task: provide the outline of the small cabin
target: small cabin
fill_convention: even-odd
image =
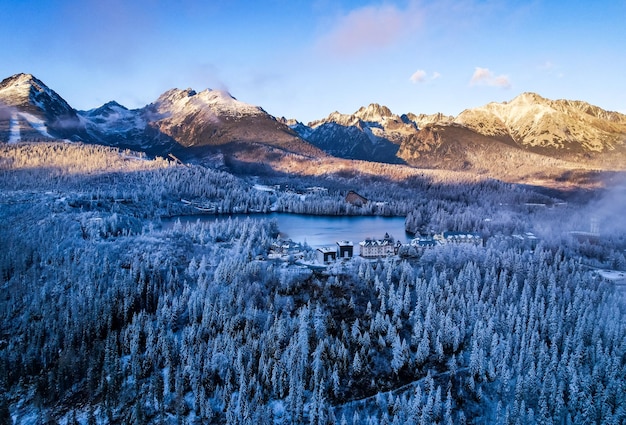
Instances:
[[[338,249],[337,247],[338,257],[341,258],[349,258],[353,257],[354,250],[354,246],[353,242],[349,241],[337,241]]]
[[[320,247],[322,248],[317,248],[317,256],[318,262],[323,263],[329,263],[336,260],[337,256],[337,250],[333,247]]]

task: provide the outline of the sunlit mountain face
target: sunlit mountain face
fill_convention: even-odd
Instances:
[[[275,118],[260,107],[237,100],[227,92],[216,90],[170,89],[146,107],[130,110],[114,101],[88,111],[76,111],[58,94],[32,75],[18,74],[1,81],[0,89],[0,140],[7,142],[59,139],[115,146],[162,156],[173,154],[184,160],[221,165],[241,173],[280,172],[316,173],[320,168],[316,161],[321,160],[328,164],[342,164],[341,159],[409,166],[413,167],[471,173],[507,181],[548,186],[593,185],[607,176],[596,174],[623,170],[626,166],[626,115],[605,110],[582,101],[550,100],[533,93],[523,93],[509,102],[495,103],[464,111],[456,117],[434,114],[429,115],[410,113],[398,115],[383,105],[371,104],[360,108],[352,114],[331,113],[328,117],[305,124],[293,119]]]

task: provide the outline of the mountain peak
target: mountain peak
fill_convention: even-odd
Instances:
[[[129,110],[126,107],[113,100],[104,104],[102,107],[111,108],[120,108],[125,110]]]
[[[4,95],[5,98],[12,97],[19,101],[24,102],[35,97],[40,93],[47,92],[51,92],[51,90],[42,82],[31,74],[19,73],[5,79],[0,82],[0,90]]]
[[[189,88],[184,90],[176,89],[169,90],[162,94],[157,100],[154,105],[160,113],[185,113],[195,111],[205,115],[213,120],[220,115],[236,116],[265,114],[262,108],[239,101],[226,91],[222,90],[205,89],[201,93]]]
[[[0,82],[0,101],[6,105],[14,107],[21,107],[33,113],[45,116],[49,118],[62,116],[69,117],[76,117],[75,112],[66,101],[55,92],[38,79],[31,74],[23,73],[19,73],[7,78]]]
[[[365,121],[379,121],[385,118],[393,116],[391,110],[386,106],[375,103],[372,103],[366,107],[361,107],[354,115],[359,118]]]
[[[161,94],[157,100],[157,103],[170,102],[175,102],[179,100],[195,96],[196,94],[195,90],[188,88],[184,90],[176,88],[168,90]]]
[[[0,81],[0,103],[12,109],[12,119],[9,125],[14,134],[20,134],[14,140],[26,138],[39,137],[78,140],[85,140],[86,136],[76,111],[59,95],[31,74],[19,73]]]
[[[365,112],[374,112],[379,113],[385,115],[390,115],[391,113],[390,109],[387,107],[383,105],[381,105],[377,103],[370,103],[368,106],[359,108],[358,112],[364,111]]]
[[[532,92],[524,92],[514,98],[509,102],[512,104],[516,103],[535,104],[540,103],[544,103],[549,100],[545,98],[536,93]]]
[[[375,123],[382,124],[390,118],[400,120],[399,117],[395,116],[388,107],[376,103],[372,103],[367,106],[360,107],[357,111],[352,114],[343,114],[337,111],[331,113],[327,118],[310,122],[309,126],[313,128],[326,123],[335,123],[344,126],[367,126],[367,123]]]
[[[19,73],[6,78],[0,82],[0,88],[9,87],[7,86],[14,85],[27,84],[36,83],[39,85],[43,85],[43,83],[31,74],[25,73]]]
[[[4,88],[10,85],[15,84],[20,81],[27,78],[32,76],[31,74],[20,73],[4,78],[0,83],[0,88]]]
[[[121,113],[125,113],[129,111],[126,107],[113,100],[108,102],[97,108],[86,111],[80,112],[84,116],[93,116],[91,117],[100,116],[107,116],[111,114]]]
[[[480,107],[463,111],[454,122],[485,136],[509,140],[522,149],[536,153],[577,160],[587,155],[607,154],[626,149],[626,118],[581,101],[551,100],[534,93],[523,93],[508,102],[493,103]]]

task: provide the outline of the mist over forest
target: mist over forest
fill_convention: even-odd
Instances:
[[[444,170],[412,171],[388,165],[364,165],[355,170],[329,169],[322,173],[244,175],[103,146],[57,142],[0,144],[0,403],[0,424],[183,424],[561,424],[619,424],[626,423],[626,179],[622,173],[610,175],[603,188],[559,191],[477,177],[465,179]],[[425,249],[407,246],[397,254],[369,260],[355,253],[354,258],[319,264],[315,250],[305,245],[281,258],[270,255],[280,242],[278,223],[263,218],[267,212],[337,216],[381,215],[406,217],[405,228],[417,237],[430,238],[444,232],[480,233],[483,244],[444,244]],[[221,216],[248,213],[248,217],[166,226],[162,222],[183,215]],[[350,190],[369,200],[362,206],[345,201]]]

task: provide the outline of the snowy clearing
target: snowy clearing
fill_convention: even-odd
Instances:
[[[19,115],[28,122],[29,125],[43,136],[49,138],[55,138],[47,132],[47,128],[43,120],[40,119],[33,115],[24,112],[20,112]]]
[[[21,138],[21,137],[18,118],[17,113],[13,113],[10,120],[10,134],[8,143],[10,144],[14,144],[18,142]]]
[[[610,281],[617,282],[626,282],[626,272],[624,272],[616,270],[608,270],[602,269],[604,270],[597,270],[597,273],[603,278]]]
[[[258,184],[254,184],[253,187],[255,190],[267,192],[274,192],[275,190],[275,188],[266,185]]]

